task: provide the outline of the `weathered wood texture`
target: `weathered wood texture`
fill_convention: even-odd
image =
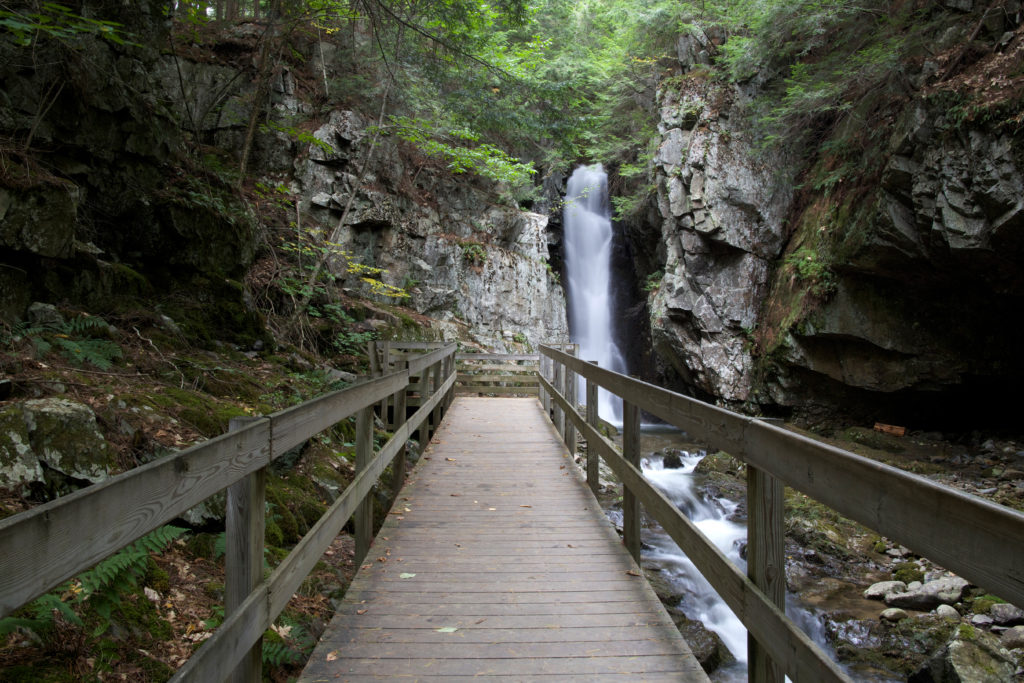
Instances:
[[[552,402],[561,406],[568,418],[575,422],[588,446],[588,452],[595,449],[616,474],[626,489],[631,491],[650,517],[654,518],[687,555],[701,574],[705,577],[765,651],[770,653],[790,678],[798,683],[824,683],[850,680],[828,656],[804,633],[734,564],[658,489],[648,481],[637,466],[627,460],[611,441],[604,437],[575,410],[570,410],[564,397],[556,392],[553,384],[542,378],[542,387],[551,394]]]
[[[555,349],[542,346],[542,354],[564,364],[645,411],[687,431],[693,438],[707,442],[713,448],[728,452],[841,513],[890,538],[1014,604],[1024,604],[1024,513],[940,485],[927,479],[811,439],[757,419],[745,416],[586,363]]]
[[[518,354],[456,354],[458,375],[455,393],[463,395],[512,396],[537,396],[539,391],[537,382],[538,357]]]
[[[412,679],[448,681],[465,676],[507,680],[708,680],[644,579],[578,474],[536,399],[459,398],[455,402],[381,531],[300,680],[306,682]]]

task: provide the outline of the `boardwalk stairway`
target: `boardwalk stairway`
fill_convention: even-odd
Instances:
[[[301,678],[302,683],[342,680],[542,680],[703,681],[707,678],[573,465],[568,453],[536,399],[458,397],[410,479]]]

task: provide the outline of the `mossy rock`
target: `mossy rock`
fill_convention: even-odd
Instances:
[[[263,315],[247,305],[244,285],[235,280],[197,275],[185,283],[174,281],[167,283],[172,290],[162,305],[162,311],[175,320],[189,338],[210,347],[217,341],[229,342],[250,349],[258,340],[268,349],[274,348],[274,339],[266,329]]]
[[[972,608],[975,613],[982,614],[988,613],[993,605],[1006,603],[1004,602],[1006,601],[992,594],[983,594],[973,599]]]
[[[148,396],[149,402],[182,419],[197,429],[200,433],[209,438],[215,437],[227,431],[231,418],[248,416],[246,412],[237,405],[220,401],[205,393],[172,387],[166,387],[158,394]]]
[[[725,474],[732,476],[737,477],[745,473],[745,463],[722,451],[707,454],[697,465],[694,470],[694,475],[704,475],[712,473]]]
[[[192,534],[186,541],[185,550],[194,557],[199,557],[207,559],[215,559],[215,553],[217,535],[204,532]]]
[[[900,453],[904,451],[905,447],[900,438],[867,428],[861,427],[850,427],[838,437],[842,440],[863,445],[873,449],[893,453]]]
[[[924,582],[924,573],[916,563],[910,562],[904,562],[895,565],[892,574],[893,579],[899,581],[909,584],[915,581]]]
[[[170,578],[166,571],[159,567],[153,558],[149,557],[147,565],[147,570],[143,581],[144,585],[164,595],[170,588]]]

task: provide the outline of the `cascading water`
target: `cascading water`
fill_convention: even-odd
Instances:
[[[580,357],[584,360],[598,362],[599,366],[620,373],[626,371],[624,359],[613,339],[611,301],[611,258],[612,232],[607,191],[607,177],[602,165],[578,167],[569,179],[563,216],[564,224],[566,271],[568,281],[569,325],[571,339],[580,345]],[[621,401],[602,389],[599,393],[599,415],[610,422],[621,423]]]
[[[673,585],[687,593],[682,605],[688,617],[700,621],[709,629],[716,632],[736,659],[735,663],[716,670],[711,678],[717,683],[739,683],[747,680],[747,632],[744,626],[670,537],[657,524],[643,529],[644,561],[657,566],[667,575]],[[682,468],[665,468],[663,456],[644,446],[644,451],[650,454],[642,460],[642,469],[646,478],[657,487],[734,563],[745,572],[746,564],[740,555],[741,546],[746,539],[746,525],[731,521],[738,504],[725,498],[704,496],[694,478],[694,470],[705,454],[674,449],[682,462]],[[820,620],[798,604],[791,595],[787,595],[787,612],[819,645],[828,649]],[[672,440],[671,432],[656,434],[646,429],[643,438],[647,443],[656,442],[663,444]],[[621,511],[608,513],[617,523],[621,521]]]
[[[645,558],[656,562],[671,579],[673,584],[682,588],[687,592],[686,605],[687,616],[702,622],[707,628],[716,632],[738,663],[729,669],[717,672],[716,681],[746,680],[747,632],[744,626],[670,537],[659,528],[645,529],[644,542],[649,548],[644,551]],[[657,486],[728,558],[745,571],[745,562],[740,556],[740,546],[746,538],[746,526],[728,520],[738,505],[724,498],[707,500],[695,489],[692,472],[704,455],[681,452],[684,467],[677,469],[665,469],[661,458],[651,457],[643,459],[643,471],[647,479]]]

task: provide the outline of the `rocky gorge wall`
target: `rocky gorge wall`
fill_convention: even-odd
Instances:
[[[245,23],[174,55],[148,46],[167,43],[169,25],[151,20],[166,9],[159,3],[142,3],[126,13],[113,6],[109,11],[129,27],[157,32],[145,45],[117,45],[96,39],[70,50],[56,44],[57,58],[38,65],[12,40],[0,41],[0,134],[25,145],[0,187],[0,316],[9,323],[23,318],[31,301],[55,301],[109,315],[135,295],[160,302],[161,311],[195,331],[247,345],[268,337],[244,279],[257,257],[266,254],[266,242],[284,239],[279,226],[268,226],[255,203],[244,203],[231,185],[258,86],[253,51],[263,27]],[[358,195],[338,241],[354,262],[384,269],[379,278],[412,294],[401,302],[427,317],[415,334],[456,339],[488,347],[565,340],[565,298],[549,263],[546,218],[500,201],[500,188],[490,182],[454,174],[394,138],[381,135],[365,174],[361,166],[370,146],[366,120],[346,106],[311,101],[302,64],[326,79],[346,74],[344,50],[298,39],[290,45],[302,58],[274,72],[269,87],[270,116],[256,132],[250,169],[273,200],[278,187],[299,206],[299,229],[334,229],[351,192]],[[356,273],[336,270],[353,296],[388,305],[396,300],[374,295]],[[329,153],[313,137],[334,147]]]
[[[890,132],[882,148],[850,156],[824,189],[809,191],[809,175],[822,169],[804,165],[817,152],[784,144],[765,148],[750,124],[750,103],[769,86],[761,76],[737,85],[708,79],[706,36],[682,36],[678,46],[681,75],[663,83],[658,95],[659,136],[649,175],[656,191],[646,205],[623,222],[640,274],[665,273],[647,300],[653,344],[665,379],[699,396],[750,410],[815,415],[840,412],[866,419],[944,426],[973,421],[1008,426],[1013,420],[1005,399],[1024,378],[1022,304],[1024,300],[1024,230],[1021,223],[1022,141],[1015,128],[957,117],[956,99],[927,80],[940,69],[926,62],[912,78],[918,94],[885,122]],[[1018,27],[1004,25],[1002,66],[983,61],[970,68],[992,79],[994,69],[1020,62],[1023,38]]]

